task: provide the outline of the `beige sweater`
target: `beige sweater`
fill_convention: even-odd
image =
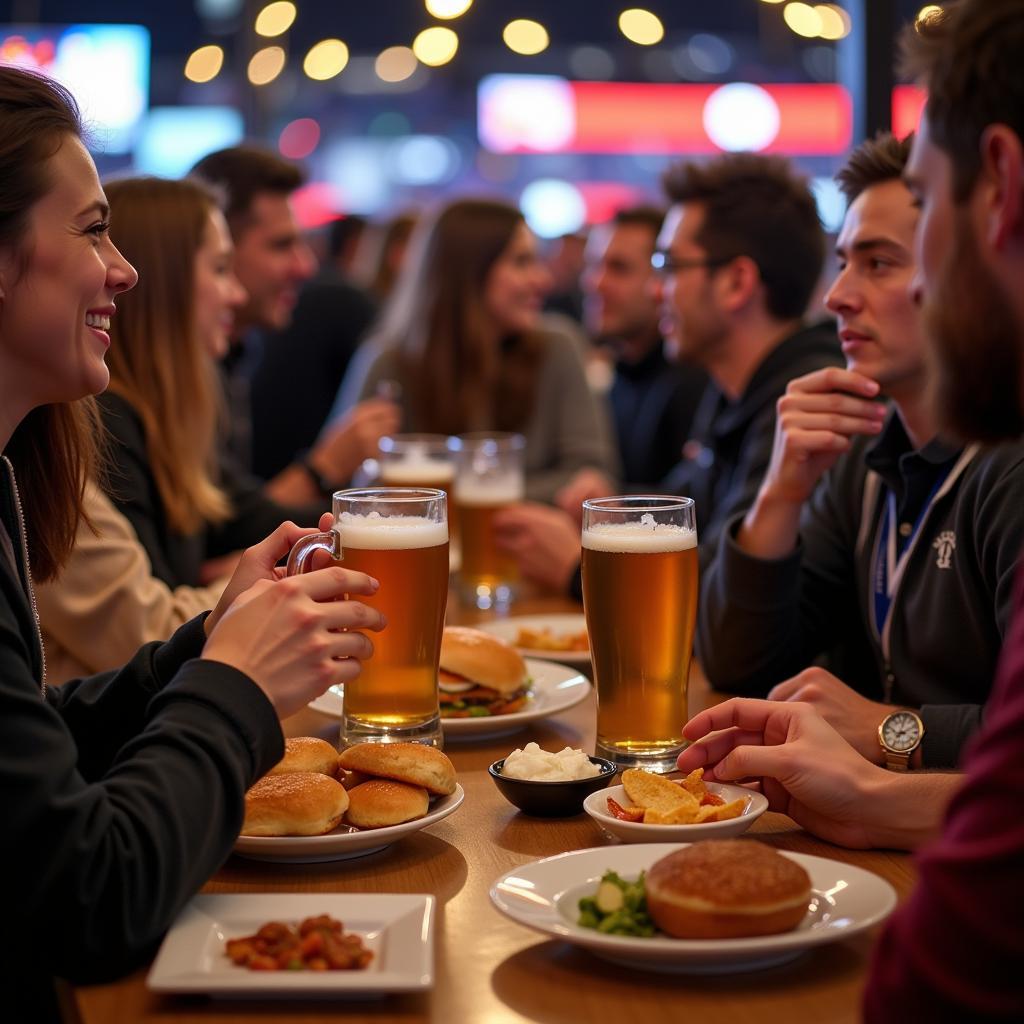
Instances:
[[[119,513],[100,490],[89,485],[84,506],[99,535],[83,522],[79,528],[73,553],[57,579],[35,587],[47,663],[47,682],[52,684],[124,665],[145,642],[167,639],[177,627],[215,604],[227,580],[202,589],[184,586],[172,589],[152,575],[149,559],[128,520]]]

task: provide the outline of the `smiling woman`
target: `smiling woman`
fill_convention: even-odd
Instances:
[[[117,298],[136,283],[136,273],[107,236],[107,201],[83,143],[74,101],[59,85],[17,68],[0,67],[0,746],[0,791],[3,795],[5,836],[0,848],[0,873],[12,882],[5,906],[8,927],[0,934],[0,985],[5,993],[4,1018],[47,1023],[57,1018],[51,977],[96,978],[124,972],[149,950],[185,902],[226,857],[239,831],[245,789],[282,756],[279,716],[290,714],[333,684],[354,679],[370,645],[352,626],[380,628],[380,615],[349,597],[377,589],[369,577],[338,568],[310,574],[277,588],[274,565],[305,532],[288,523],[244,555],[215,611],[183,625],[167,643],[147,645],[124,669],[48,689],[32,580],[53,577],[66,559],[80,518],[86,474],[94,466],[90,397],[107,386],[106,357]],[[245,591],[245,599],[225,618],[229,606]]]

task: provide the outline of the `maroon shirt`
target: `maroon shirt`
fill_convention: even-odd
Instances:
[[[940,838],[924,848],[918,856],[919,882],[908,901],[891,917],[876,946],[864,1004],[865,1019],[870,1022],[955,1021],[959,1024],[1024,1020],[1024,568],[1018,571],[1013,616],[1001,656],[996,684],[986,707],[984,725],[964,755],[965,782],[951,802]]]

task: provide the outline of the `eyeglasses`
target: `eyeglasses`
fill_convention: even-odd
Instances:
[[[669,251],[657,250],[651,255],[651,266],[658,273],[664,275],[671,275],[688,269],[701,268],[710,268],[725,265],[735,257],[703,258],[674,258]]]

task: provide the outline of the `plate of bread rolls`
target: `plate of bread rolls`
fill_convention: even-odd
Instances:
[[[339,753],[330,743],[310,736],[287,739],[285,757],[248,791],[245,798],[245,818],[233,851],[246,858],[296,863],[342,860],[378,852],[405,836],[445,818],[459,807],[465,797],[450,760],[439,750],[416,743],[361,743]]]

